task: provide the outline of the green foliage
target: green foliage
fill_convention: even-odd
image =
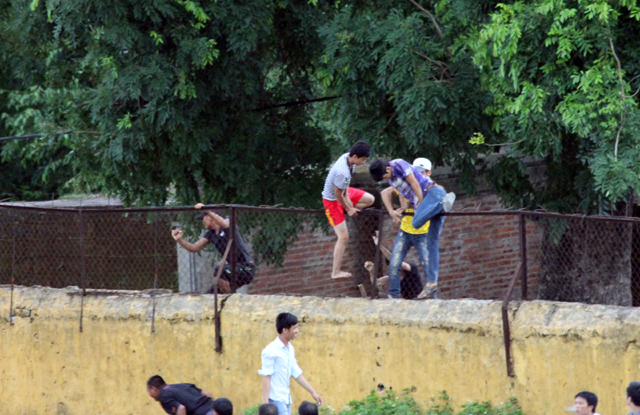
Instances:
[[[207,2],[164,0],[145,1],[121,0],[87,6],[83,0],[33,2],[30,7],[17,0],[2,5],[6,17],[0,36],[33,40],[26,49],[34,57],[26,73],[37,75],[30,80],[16,70],[6,73],[13,84],[6,88],[12,104],[3,109],[2,127],[11,134],[80,130],[84,133],[9,144],[2,150],[6,159],[43,161],[51,172],[70,169],[92,188],[121,196],[127,204],[164,204],[172,195],[183,204],[198,201],[257,204],[284,204],[319,207],[324,170],[330,161],[329,149],[323,140],[322,130],[312,118],[312,112],[296,105],[262,110],[278,104],[312,98],[317,94],[313,66],[321,48],[316,27],[332,4],[266,0],[247,3],[228,1]],[[66,155],[51,160],[52,149],[66,150]]]
[[[367,397],[362,400],[349,402],[348,408],[340,412],[341,415],[420,415],[420,409],[414,399],[410,396],[408,391],[405,390],[399,398],[391,389],[382,394],[378,394],[373,390]]]
[[[491,97],[480,89],[479,74],[472,64],[468,51],[462,48],[454,49],[458,36],[468,28],[470,22],[481,17],[483,8],[492,2],[460,1],[432,3],[420,2],[429,9],[426,13],[409,2],[382,1],[369,4],[364,2],[347,2],[342,5],[331,22],[321,28],[326,67],[317,73],[328,94],[341,94],[344,98],[327,104],[325,117],[333,121],[330,128],[338,143],[342,145],[360,139],[371,141],[379,155],[405,158],[410,161],[419,156],[428,158],[438,166],[448,162],[461,173],[461,185],[468,190],[473,189],[479,149],[468,141],[475,131],[492,137],[491,119],[482,114]]]
[[[636,2],[611,2],[596,0],[561,2],[550,0],[539,0],[501,5],[491,16],[491,21],[467,38],[474,52],[473,62],[479,67],[484,88],[492,93],[494,102],[484,111],[494,119],[493,129],[507,140],[509,165],[520,163],[522,155],[545,160],[549,183],[534,192],[521,192],[523,197],[517,205],[528,207],[542,206],[565,212],[600,213],[614,203],[627,198],[630,190],[640,190],[640,138],[637,133],[640,122],[637,100],[630,89],[638,86],[636,74],[640,68],[636,29],[638,16]],[[516,181],[509,183],[503,174],[504,184],[496,183],[497,187],[517,199],[516,194],[505,186],[517,187],[521,175],[512,176]]]
[[[0,134],[5,135],[45,133],[41,139],[3,144],[0,148],[0,192],[34,196],[50,190],[87,191],[98,190],[122,197],[127,204],[215,202],[320,207],[320,192],[329,162],[360,138],[372,143],[377,155],[406,158],[427,157],[437,166],[448,163],[460,174],[460,186],[472,192],[480,168],[509,206],[589,213],[606,213],[640,189],[640,114],[638,107],[640,80],[640,8],[636,1],[593,0],[559,1],[430,0],[419,2],[397,2],[257,0],[252,2],[181,0],[116,0],[88,5],[82,0],[9,0],[0,4]],[[541,161],[545,174],[532,184],[527,165]],[[323,104],[281,105],[325,96],[340,96]],[[53,135],[72,129],[73,135]],[[291,243],[285,235],[279,245]]]

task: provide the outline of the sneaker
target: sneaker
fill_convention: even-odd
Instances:
[[[425,287],[422,293],[416,297],[416,300],[420,300],[433,299],[437,298],[437,286],[429,287],[425,286]]]
[[[451,192],[450,192],[445,195],[446,196],[442,199],[443,211],[447,213],[451,210],[456,197],[455,193]]]

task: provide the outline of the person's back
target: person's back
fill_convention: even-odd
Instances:
[[[209,397],[201,393],[202,391],[194,385],[185,383],[179,384],[166,385],[160,392],[159,400],[163,408],[167,413],[171,414],[173,409],[183,405],[187,411],[187,415],[204,415],[213,410],[213,400]]]

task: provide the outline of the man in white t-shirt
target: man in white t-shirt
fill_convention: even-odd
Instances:
[[[334,250],[333,264],[331,278],[335,279],[351,277],[351,273],[341,270],[342,260],[347,244],[349,236],[345,220],[345,212],[351,217],[356,216],[360,210],[372,205],[375,199],[371,194],[359,189],[349,187],[354,167],[364,164],[370,155],[370,145],[363,141],[359,141],[351,147],[350,152],[342,155],[332,166],[327,176],[322,194],[326,215],[338,238]]]
[[[311,386],[302,374],[302,371],[297,362],[294,348],[291,342],[298,334],[298,318],[290,313],[280,313],[276,319],[276,325],[278,337],[263,349],[261,356],[262,367],[258,372],[262,377],[262,404],[274,404],[278,410],[278,415],[291,415],[291,407],[292,401],[289,387],[291,376],[300,385],[311,394],[318,404],[322,406],[322,398]]]

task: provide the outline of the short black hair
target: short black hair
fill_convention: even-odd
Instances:
[[[258,415],[278,415],[278,411],[277,407],[273,404],[263,404],[259,407],[258,411]]]
[[[627,388],[627,389],[626,393],[629,398],[631,398],[632,403],[636,406],[640,406],[640,382],[631,382]]]
[[[598,402],[598,398],[597,397],[594,393],[586,391],[583,391],[576,394],[575,398],[581,397],[582,398],[586,400],[587,404],[587,406],[592,406],[592,413],[595,413]]]
[[[230,400],[226,398],[217,398],[213,403],[213,408],[215,412],[219,415],[232,415],[233,413],[233,406]]]
[[[284,329],[289,329],[295,325],[299,323],[297,317],[290,313],[280,313],[276,319],[276,327],[278,334],[281,334]]]
[[[197,214],[196,218],[200,220],[201,220],[206,216],[207,216],[209,212],[212,212],[220,216],[222,216],[221,211],[217,209],[211,209],[204,212]]]
[[[150,377],[148,381],[147,382],[147,387],[155,387],[159,389],[163,388],[166,384],[164,380],[161,376],[157,375],[153,375],[155,376]]]
[[[303,401],[300,406],[298,410],[299,415],[318,415],[318,408],[316,404],[307,401]]]
[[[381,181],[386,173],[386,168],[390,166],[389,162],[385,161],[381,159],[375,159],[369,167],[369,171],[371,176],[373,180],[377,182]]]
[[[357,141],[351,148],[349,153],[349,157],[354,155],[358,157],[359,158],[365,157],[369,157],[370,155],[370,146],[367,142],[363,141]]]

